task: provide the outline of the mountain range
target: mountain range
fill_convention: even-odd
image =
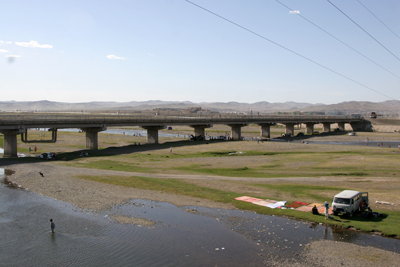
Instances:
[[[188,101],[178,102],[180,101],[164,101],[158,100],[142,101],[120,102],[90,102],[76,103],[56,102],[45,100],[41,101],[0,101],[0,111],[4,112],[13,111],[44,111],[48,112],[52,111],[56,112],[59,111],[63,112],[70,111],[102,111],[106,110],[111,111],[132,111],[160,109],[187,109],[193,107],[200,107],[203,109],[207,109],[218,112],[268,113],[281,112],[292,112],[296,111],[307,112],[315,112],[338,111],[346,113],[367,113],[373,111],[384,114],[400,114],[400,101],[394,100],[390,100],[381,102],[352,101],[335,104],[315,104],[294,102],[272,103],[264,101],[253,103],[227,102],[204,102],[196,103]]]

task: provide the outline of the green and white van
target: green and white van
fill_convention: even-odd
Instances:
[[[334,215],[338,215],[339,213],[344,214],[346,214],[352,216],[354,212],[356,212],[359,208],[362,201],[366,202],[366,206],[368,206],[368,192],[362,192],[350,190],[345,190],[340,193],[334,196],[332,204],[332,210],[334,214]]]

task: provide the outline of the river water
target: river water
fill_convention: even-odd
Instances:
[[[398,148],[400,145],[400,141],[368,141],[370,142],[362,141],[350,141],[342,142],[320,141],[313,141],[313,137],[308,139],[292,140],[290,141],[295,143],[314,144],[318,144],[341,145],[362,146],[381,147],[385,147]],[[103,133],[124,135],[141,136],[147,136],[147,130],[134,130],[126,129],[110,128],[105,131],[100,132]],[[179,137],[188,138],[192,133],[185,132],[179,133],[169,133],[159,132],[159,137]],[[58,131],[80,132],[82,130],[75,128],[67,128],[63,129],[58,129]],[[287,139],[278,138],[274,138],[269,140],[272,142],[287,142]],[[249,141],[257,141],[257,137],[245,137],[244,140]],[[48,129],[42,128],[39,130],[45,131]],[[0,149],[0,153],[4,153],[1,151]]]
[[[4,182],[0,184],[0,266],[218,266],[262,266],[262,261],[270,257],[288,258],[293,257],[305,249],[307,244],[313,240],[324,239],[355,243],[360,245],[380,247],[391,251],[400,252],[400,240],[323,226],[274,216],[260,215],[253,212],[195,207],[177,207],[168,203],[134,199],[123,205],[118,205],[107,211],[97,212],[79,209],[73,205],[22,189],[9,188]],[[146,226],[117,223],[111,218],[115,215],[145,218],[156,223],[151,226]],[[49,218],[55,220],[56,232],[51,234]],[[11,172],[2,170],[0,174],[11,176]]]

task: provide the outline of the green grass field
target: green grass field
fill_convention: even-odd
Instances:
[[[79,178],[88,180],[129,187],[159,191],[173,194],[189,196],[211,200],[216,202],[229,203],[239,209],[257,212],[260,214],[286,216],[318,223],[326,223],[337,226],[346,228],[351,227],[365,231],[373,231],[380,232],[390,236],[400,236],[400,228],[398,223],[400,220],[400,212],[383,211],[383,217],[375,218],[368,220],[360,216],[346,217],[348,216],[332,216],[327,221],[323,214],[319,215],[287,209],[272,209],[241,201],[235,200],[236,197],[243,196],[235,192],[230,192],[199,186],[176,179],[163,179],[133,176],[132,177],[110,176],[79,176]],[[303,199],[313,200],[322,204],[326,198],[319,193],[326,191],[343,190],[344,188],[337,187],[331,187],[287,184],[281,184],[279,185],[257,185],[255,186],[267,187],[273,191],[277,192],[282,191],[289,192],[293,195],[293,199],[300,201]],[[251,197],[266,198],[266,196],[253,196]],[[288,201],[289,204],[294,201]]]

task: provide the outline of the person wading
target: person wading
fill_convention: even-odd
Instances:
[[[55,222],[54,224],[53,219],[50,219],[51,225],[50,223],[51,227],[51,232],[54,233],[55,231]]]

